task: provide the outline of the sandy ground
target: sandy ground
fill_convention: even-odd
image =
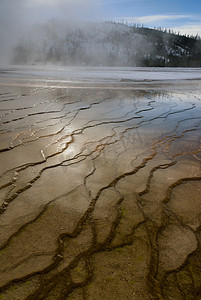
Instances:
[[[145,78],[139,82],[130,77],[110,80],[96,78],[92,80],[81,79],[77,80],[60,79],[40,72],[36,74],[21,72],[5,69],[0,71],[0,112],[1,116],[0,151],[0,299],[8,300],[39,299],[72,299],[76,300],[129,299],[139,300],[154,299],[201,299],[201,138],[201,81],[197,77],[185,79],[177,74],[177,81],[166,78],[163,82],[156,78],[154,82]]]

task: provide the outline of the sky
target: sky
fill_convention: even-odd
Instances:
[[[117,1],[113,0],[104,0],[105,3],[113,16],[120,20],[126,19],[128,22],[132,22],[142,24],[147,27],[155,27],[170,28],[183,34],[190,34],[196,35],[197,33],[201,35],[201,0],[170,0],[166,1],[162,0],[124,0],[126,1],[121,0]]]
[[[110,20],[116,20],[142,24],[149,27],[166,27],[181,31],[181,33],[194,34],[201,33],[201,0],[118,0],[0,0],[0,19],[1,31],[20,26],[20,30],[27,26],[27,24],[38,22],[42,22],[53,18],[66,19]]]
[[[9,50],[19,37],[34,23],[42,23],[52,19],[75,20],[113,20],[142,24],[146,27],[158,27],[174,29],[177,32],[184,33],[192,35],[201,34],[201,0],[114,0],[0,0],[0,58],[9,54]]]

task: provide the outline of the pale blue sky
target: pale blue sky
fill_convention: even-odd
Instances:
[[[120,20],[124,19],[128,21],[143,24],[149,27],[159,27],[157,26],[172,28],[179,30],[183,33],[185,32],[191,34],[201,33],[201,0],[169,0],[167,1],[159,0],[103,0],[104,4],[111,16]]]

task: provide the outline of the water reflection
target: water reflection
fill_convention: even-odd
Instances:
[[[124,298],[133,299],[150,299],[149,294],[158,299],[159,295],[176,298],[185,282],[189,283],[189,272],[200,278],[201,274],[196,268],[194,261],[198,263],[200,246],[198,238],[200,225],[201,155],[200,139],[201,135],[201,90],[177,90],[170,92],[168,87],[141,89],[99,89],[43,88],[4,86],[0,96],[1,116],[1,154],[0,158],[1,166],[1,216],[0,223],[1,251],[0,255],[1,275],[0,279],[2,299],[15,298],[20,291],[21,299],[51,298],[60,299],[72,292],[72,300],[77,298],[83,286],[88,299],[113,299],[111,295],[124,288]],[[193,296],[196,288],[191,286],[190,292]],[[184,271],[188,278],[181,277]],[[27,278],[31,287],[27,289]],[[41,275],[44,281],[41,286]]]

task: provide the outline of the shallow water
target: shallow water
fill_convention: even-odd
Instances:
[[[1,77],[0,108],[1,121],[0,142],[1,147],[0,160],[1,165],[0,192],[0,287],[0,299],[152,299],[199,299],[201,288],[200,232],[201,212],[201,87],[199,81],[178,82],[177,85],[165,82],[145,84],[122,84],[92,85],[70,87],[68,82],[55,85],[43,79],[19,81],[11,76],[8,81]]]

